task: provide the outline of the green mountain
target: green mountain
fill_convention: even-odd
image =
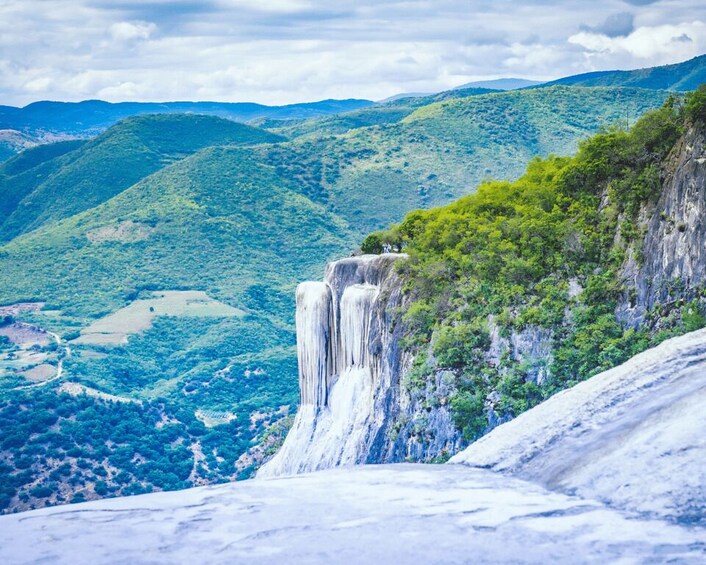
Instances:
[[[243,145],[272,142],[282,140],[280,136],[234,122],[209,116],[157,115],[128,119],[107,132],[82,146],[80,150],[64,154],[55,172],[31,188],[31,193],[21,177],[14,183],[17,173],[17,162],[13,159],[0,169],[0,174],[7,179],[3,192],[3,198],[7,204],[0,209],[2,225],[0,239],[8,240],[15,236],[32,230],[49,220],[57,220],[96,206],[118,194],[141,179],[170,163],[206,147],[216,145]],[[43,152],[36,150],[32,152],[33,156],[51,157],[52,148]]]
[[[445,100],[465,98],[472,96],[491,93],[496,91],[486,88],[461,88],[430,95],[413,95],[396,97],[392,100],[379,103],[375,106],[320,118],[304,120],[270,120],[261,122],[261,126],[289,137],[298,137],[314,133],[319,136],[326,134],[341,134],[357,128],[379,125],[397,123],[421,107]]]
[[[699,85],[706,82],[706,55],[702,55],[685,62],[669,65],[626,71],[603,71],[587,73],[563,78],[547,83],[543,86],[559,84],[578,86],[624,86],[677,91],[688,91],[696,89]]]
[[[577,88],[557,86],[551,88],[486,94],[446,100],[420,107],[397,123],[352,130],[341,136],[314,133],[295,140],[292,146],[303,149],[309,154],[320,155],[330,180],[325,183],[331,206],[357,229],[367,231],[399,220],[407,210],[444,204],[469,192],[485,178],[515,178],[521,174],[526,163],[536,155],[569,154],[575,151],[579,140],[600,129],[623,121],[627,99],[633,116],[660,105],[668,95],[664,92],[638,89]]]
[[[349,111],[373,105],[372,101],[353,99],[346,100],[325,100],[317,102],[293,104],[281,106],[269,106],[253,103],[187,102],[142,103],[138,102],[111,103],[98,100],[89,100],[76,103],[44,101],[36,102],[21,108],[0,105],[0,129],[12,129],[28,132],[41,131],[77,135],[96,134],[125,118],[146,114],[196,114],[216,116],[242,122],[265,118],[278,119],[299,119]]]
[[[91,100],[75,103],[43,101],[30,104],[22,108],[0,105],[0,163],[27,148],[58,141],[95,136],[116,123],[129,117],[152,114],[187,114],[208,115],[241,122],[260,122],[264,120],[275,120],[283,122],[351,111],[372,106],[373,102],[365,100],[350,99],[346,100],[329,100],[280,106],[268,106],[252,103],[188,102],[144,103],[112,103],[96,100]]]
[[[142,116],[122,121],[94,139],[35,148],[5,163],[0,170],[0,308],[0,460],[4,477],[0,501],[11,508],[159,489],[171,489],[247,476],[283,431],[283,418],[297,402],[293,293],[298,281],[317,276],[327,260],[345,255],[366,232],[400,220],[411,209],[445,204],[468,193],[485,177],[516,178],[535,155],[572,153],[582,138],[624,120],[626,99],[633,113],[660,106],[669,94],[651,89],[558,87],[500,93],[456,92],[452,98],[397,103],[371,110],[360,124],[331,125],[336,119],[299,124],[303,131],[268,131],[209,116],[189,115]],[[396,112],[393,118],[376,118],[376,113]],[[27,413],[22,407],[30,404],[40,410]]]
[[[458,88],[487,88],[497,90],[514,90],[544,84],[540,81],[517,78],[501,78],[491,80],[470,82]]]

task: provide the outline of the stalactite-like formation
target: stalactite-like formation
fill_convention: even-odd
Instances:
[[[332,313],[332,297],[330,287],[325,282],[304,282],[298,286],[296,296],[297,305],[296,318],[300,397],[301,404],[320,406],[326,405],[327,393],[327,380],[333,366],[332,352],[333,348],[332,337],[333,322]]]
[[[324,282],[307,282],[300,284],[297,290],[297,312],[296,317],[301,405],[290,433],[278,454],[259,471],[259,476],[281,475],[365,461],[375,437],[385,422],[385,411],[383,405],[395,376],[387,373],[382,379],[381,372],[393,373],[399,360],[397,348],[385,348],[379,344],[390,342],[387,311],[401,300],[399,280],[392,266],[401,255],[387,254],[378,256],[368,255],[336,261],[327,266]]]
[[[337,360],[337,372],[341,373],[350,367],[360,367],[369,366],[370,362],[369,349],[369,333],[371,322],[371,310],[379,292],[379,287],[368,284],[356,284],[346,288],[342,296],[340,307],[340,323],[337,335],[339,341],[338,346],[340,353]]]

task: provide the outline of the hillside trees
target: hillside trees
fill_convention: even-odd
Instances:
[[[623,289],[618,273],[629,249],[641,236],[638,218],[641,209],[661,194],[662,164],[683,131],[685,118],[699,115],[704,89],[687,97],[686,107],[673,96],[661,108],[647,113],[629,132],[612,127],[582,142],[575,157],[535,158],[516,182],[488,181],[479,186],[477,192],[444,207],[409,213],[399,225],[368,235],[362,249],[379,252],[385,244],[403,247],[410,257],[401,264],[411,302],[404,317],[409,329],[405,344],[420,356],[431,347],[433,363],[421,363],[415,371],[451,369],[456,376],[456,393],[450,401],[456,424],[468,441],[480,435],[487,428],[485,400],[491,392],[499,396],[494,406],[502,418],[519,414],[555,392],[621,362],[668,335],[652,336],[647,328],[627,328],[616,318],[615,309]],[[502,339],[530,328],[552,336],[553,344],[549,367],[537,367],[510,356],[492,357],[488,332],[494,326]],[[681,328],[693,327],[703,321],[696,305],[685,316]],[[569,287],[578,284],[581,292],[569,297]]]

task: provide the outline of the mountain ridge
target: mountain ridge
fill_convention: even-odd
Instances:
[[[683,91],[695,90],[699,85],[706,82],[706,55],[700,55],[689,60],[668,65],[631,70],[596,71],[562,78],[547,82],[545,86],[557,84],[592,86],[608,86],[617,85]]]

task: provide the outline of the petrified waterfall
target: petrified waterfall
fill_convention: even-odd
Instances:
[[[403,255],[386,254],[382,255],[367,255],[341,260],[328,264],[324,282],[304,282],[298,286],[296,296],[297,307],[296,320],[298,360],[301,404],[292,427],[281,449],[271,461],[260,470],[259,477],[291,474],[346,464],[367,462],[375,448],[376,438],[383,436],[390,419],[387,408],[396,403],[398,392],[391,384],[398,378],[400,357],[393,331],[392,317],[401,301],[400,285],[393,263]]]
[[[305,282],[298,286],[296,295],[297,307],[296,318],[298,361],[301,405],[325,405],[328,391],[328,377],[331,373],[333,366],[331,332],[333,327],[331,291],[329,286],[322,282]]]

